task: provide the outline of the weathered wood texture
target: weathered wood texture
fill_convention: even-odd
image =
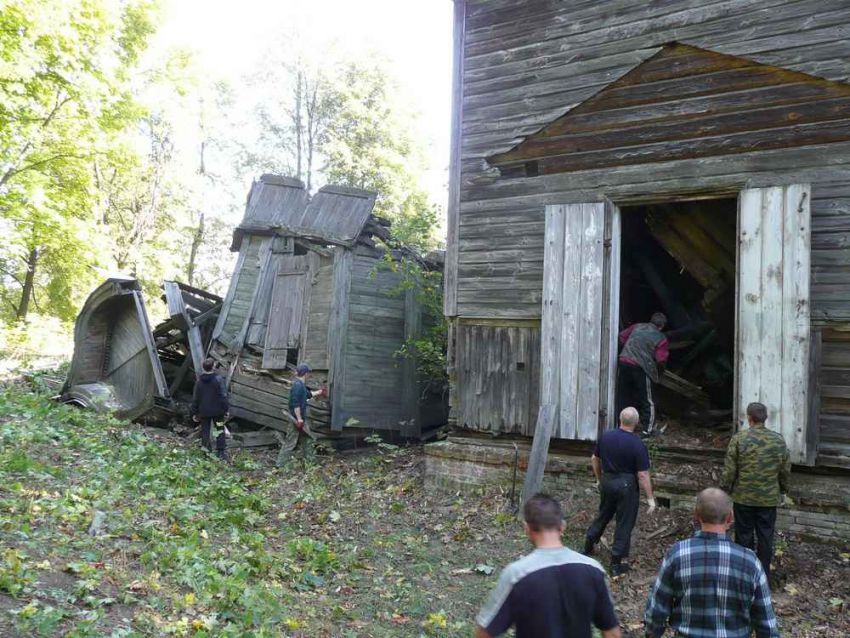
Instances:
[[[285,256],[280,260],[277,272],[274,277],[274,283],[269,312],[268,326],[263,353],[263,367],[269,369],[281,369],[286,367],[288,349],[300,349],[305,326],[306,316],[309,311],[309,300],[307,296],[309,288],[309,277],[308,258],[304,256]]]
[[[334,396],[333,417],[335,426],[340,421],[343,425],[354,418],[360,427],[398,429],[401,421],[408,421],[408,406],[404,402],[405,392],[401,361],[394,355],[405,342],[405,296],[398,288],[401,279],[399,274],[380,267],[381,261],[370,256],[355,253],[351,262],[346,329],[342,333],[343,342],[340,363],[335,363],[334,374],[337,381],[337,371],[340,367],[344,376],[341,395],[338,384],[333,390]]]
[[[610,109],[572,115],[573,143],[588,132],[618,127],[632,131],[653,126],[660,135],[668,118],[677,118],[689,136],[714,136],[722,129],[723,152],[735,147],[735,154],[675,159],[582,170],[520,179],[502,179],[485,158],[505,152],[622,77],[673,41],[832,81],[848,81],[850,6],[843,0],[825,0],[816,4],[799,0],[666,0],[659,2],[574,0],[457,0],[456,30],[463,42],[462,55],[457,61],[459,95],[453,110],[460,117],[459,177],[451,173],[452,186],[458,188],[459,206],[449,206],[449,241],[446,283],[447,313],[461,318],[452,330],[452,413],[459,425],[488,430],[500,419],[491,412],[499,397],[467,387],[461,360],[491,387],[507,386],[511,369],[471,363],[492,360],[491,351],[499,346],[484,340],[472,346],[462,318],[540,319],[544,298],[545,206],[610,199],[621,205],[737,195],[742,188],[800,183],[811,183],[811,318],[815,327],[850,321],[850,241],[850,142],[823,143],[805,136],[806,118],[826,116],[832,121],[822,130],[833,136],[833,124],[844,127],[844,88],[815,80],[785,81],[777,93],[776,74],[743,61],[724,60],[732,67],[712,70],[710,58],[688,54],[643,68],[645,96]],[[762,140],[764,122],[783,113],[799,120],[780,127],[801,134],[786,145],[806,144],[795,148],[766,149]],[[727,114],[739,112],[757,134],[749,148],[734,145],[737,133]],[[824,397],[821,446],[830,449],[829,401]],[[536,414],[537,396],[522,395],[511,409]],[[703,76],[702,90],[694,92],[698,84],[671,77],[689,73]],[[824,359],[835,361],[831,341],[824,339]],[[838,364],[835,374],[850,372],[850,361]],[[590,144],[608,143],[604,137],[584,140]],[[670,149],[682,148],[682,140],[672,140]],[[532,418],[524,418],[527,433],[533,428]],[[522,431],[512,424],[504,431]],[[796,77],[782,70],[785,80]]]
[[[532,435],[538,410],[540,374],[540,329],[538,325],[522,326],[504,326],[459,322],[453,326],[453,360],[455,383],[453,408],[453,419],[458,426],[475,430]]]
[[[782,434],[796,463],[807,463],[814,460],[814,451],[807,451],[807,436],[810,338],[809,281],[810,190],[808,185],[742,190],[739,205],[739,277],[736,326],[736,376],[738,383],[736,410],[739,427],[746,427],[746,405],[757,400],[769,407],[768,426]]]
[[[539,317],[542,291],[544,205],[599,200],[606,195],[619,203],[646,200],[681,199],[710,192],[736,194],[743,186],[811,182],[817,199],[819,183],[850,183],[850,143],[819,145],[816,140],[798,149],[767,150],[759,140],[734,155],[654,163],[500,181],[485,159],[510,148],[651,58],[664,44],[675,41],[835,81],[846,81],[850,42],[841,32],[850,22],[850,7],[838,0],[818,3],[818,13],[812,14],[811,4],[798,0],[684,0],[649,3],[631,1],[562,3],[552,0],[538,2],[466,0],[463,18],[462,101],[454,107],[462,115],[460,207],[450,210],[449,229],[457,228],[457,245],[448,247],[457,259],[457,280],[451,278],[451,263],[447,263],[447,299],[455,283],[456,315],[468,317]],[[745,109],[751,114],[739,121],[771,117],[795,104],[803,121],[813,109],[828,113],[847,93],[840,87],[816,81],[787,81],[777,95],[776,75],[740,61],[725,62],[733,68],[712,70],[712,60],[680,48],[680,54],[664,63],[652,60],[644,70],[645,90],[638,103],[586,114],[576,113],[572,121],[577,134],[600,127],[662,127],[669,117],[683,118],[690,132],[708,117],[721,119],[694,134],[712,136],[719,130],[735,138],[725,114]],[[828,249],[813,248],[812,274],[841,271],[850,261],[836,236]],[[815,279],[813,316],[850,317],[850,303],[821,301]],[[841,204],[823,199],[814,209],[815,220],[827,210],[839,211]],[[669,77],[697,73],[706,81],[695,95],[695,83]],[[677,93],[670,85],[678,81],[683,85]],[[779,71],[786,81],[798,76]],[[756,121],[751,130],[764,130]]]
[[[333,291],[333,262],[331,258],[321,257],[318,268],[312,275],[309,314],[303,359],[313,370],[329,370],[329,338],[328,334],[331,311],[331,303]]]
[[[236,265],[223,304],[222,310],[213,332],[213,337],[228,346],[241,347],[237,340],[249,316],[262,267],[272,241],[271,237],[251,235],[242,240]]]
[[[603,326],[609,326],[603,317],[606,306],[605,273],[611,262],[606,257],[605,235],[611,211],[606,214],[606,204],[601,202],[547,207],[546,284],[541,339],[544,346],[540,357],[545,363],[541,373],[541,405],[553,405],[556,409],[554,432],[558,438],[596,440],[602,409],[607,414],[608,347],[609,335],[603,333]]]
[[[820,401],[819,464],[834,465],[850,468],[850,331],[845,328],[841,330],[824,329],[822,335],[819,383]]]

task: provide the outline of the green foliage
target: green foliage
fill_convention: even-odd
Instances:
[[[96,216],[98,179],[95,164],[127,153],[120,148],[120,135],[143,114],[132,94],[132,65],[137,61],[152,31],[152,8],[149,2],[125,2],[117,0],[8,0],[0,13],[0,149],[0,222],[6,237],[2,261],[3,285],[0,292],[4,312],[25,316],[29,302],[38,310],[67,319],[73,317],[81,297],[98,274],[91,268],[105,266],[103,236]],[[34,276],[34,290],[30,290],[26,277],[28,269]]]
[[[398,273],[401,279],[394,293],[402,297],[408,290],[412,291],[423,312],[422,330],[419,335],[407,339],[396,353],[397,358],[414,358],[420,377],[434,389],[442,389],[447,383],[447,345],[448,324],[443,314],[443,285],[442,272],[428,269],[412,257],[406,257],[399,260],[393,258],[391,253],[387,252],[379,264],[379,268]]]

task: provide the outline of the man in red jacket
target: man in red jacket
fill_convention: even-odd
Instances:
[[[619,342],[621,349],[618,364],[617,393],[617,413],[634,404],[639,411],[642,433],[653,434],[655,425],[655,405],[653,399],[652,384],[660,382],[669,354],[669,342],[662,331],[666,324],[666,315],[656,311],[652,316],[649,323],[633,324],[619,334]]]

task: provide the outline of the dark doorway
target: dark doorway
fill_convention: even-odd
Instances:
[[[665,332],[670,342],[670,356],[665,377],[656,391],[656,408],[660,421],[673,420],[685,425],[731,425],[734,388],[734,358],[737,222],[737,199],[716,199],[622,208],[622,243],[620,289],[620,329],[635,323],[648,321],[653,312],[660,311],[667,315],[668,323]]]

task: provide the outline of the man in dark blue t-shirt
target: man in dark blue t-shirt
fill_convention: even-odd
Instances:
[[[501,574],[497,586],[476,618],[477,627],[476,638],[489,638],[502,635],[512,627],[516,628],[516,638],[591,638],[593,626],[601,631],[603,638],[621,638],[619,624],[608,587],[604,570],[598,562],[563,546],[561,539],[564,528],[563,517],[559,503],[545,494],[536,494],[524,506],[525,532],[536,549],[530,554],[506,567]]]
[[[645,493],[650,514],[656,507],[649,473],[650,465],[648,449],[634,432],[640,418],[637,409],[628,406],[620,414],[620,428],[603,432],[596,445],[591,461],[601,498],[599,512],[586,533],[584,553],[590,556],[612,518],[617,517],[613,544],[611,548],[611,575],[618,576],[628,571],[630,567],[622,561],[628,559],[631,534],[637,519],[639,507],[639,485]]]

